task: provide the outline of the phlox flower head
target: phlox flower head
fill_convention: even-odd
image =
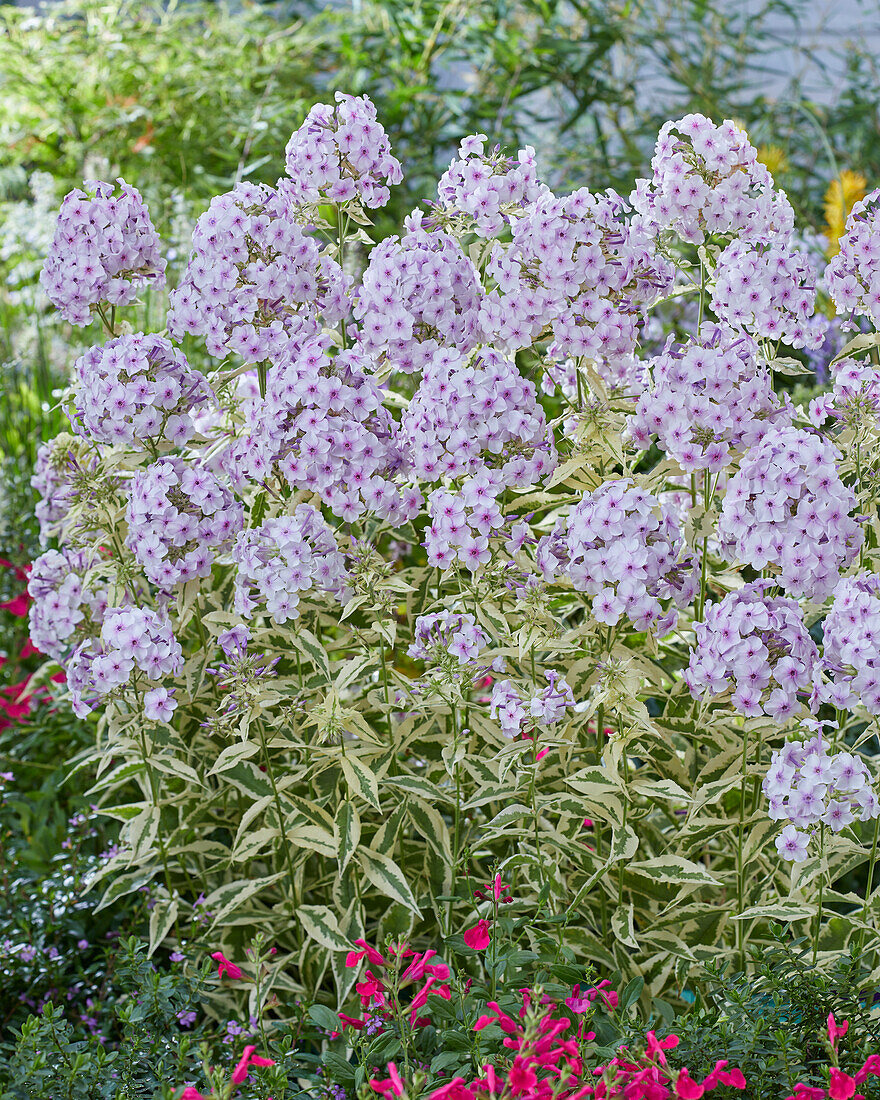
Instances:
[[[357,97],[336,91],[334,104],[318,104],[312,108],[302,125],[293,133],[286,147],[286,169],[290,178],[292,199],[299,204],[346,203],[356,200],[364,208],[375,209],[386,204],[390,196],[389,185],[399,184],[403,178],[401,164],[392,154],[387,134],[377,119],[376,107],[367,96]]]
[[[163,441],[179,446],[187,441],[194,432],[193,414],[215,400],[203,375],[189,365],[183,353],[163,337],[134,332],[90,349],[74,363],[74,409],[72,421],[75,430],[91,438],[110,444],[122,444],[138,452],[144,449],[144,440]]]
[[[169,298],[168,330],[178,340],[186,333],[204,337],[209,354],[222,359],[231,351],[252,363],[275,360],[291,340],[300,340],[316,332],[318,311],[330,325],[341,319],[347,311],[346,292],[349,283],[336,261],[322,252],[316,240],[302,229],[289,193],[289,182],[280,181],[278,187],[239,182],[232,191],[214,198],[206,212],[197,221],[192,240],[193,251],[180,282]]]
[[[825,272],[825,282],[839,313],[860,315],[868,318],[875,327],[880,325],[880,189],[876,189],[856,203],[847,219],[844,235],[840,240],[840,252],[830,260]]]
[[[776,191],[768,169],[761,163],[745,132],[728,119],[718,126],[704,115],[694,113],[664,124],[660,131],[651,164],[652,178],[639,180],[632,197],[633,205],[638,212],[662,229],[671,230],[688,243],[702,244],[708,234],[731,236],[747,241],[763,242],[790,232],[794,225],[794,213],[783,191]]]
[[[197,577],[208,577],[217,552],[229,546],[243,524],[243,507],[233,499],[228,488],[204,465],[181,458],[166,458],[140,469],[132,479],[126,512],[128,531],[126,542],[149,580],[165,591]]]
[[[396,524],[416,517],[423,500],[417,489],[398,483],[409,474],[407,450],[397,423],[383,404],[383,396],[370,371],[375,364],[359,349],[331,353],[329,335],[314,335],[299,345],[291,344],[268,370],[265,400],[256,392],[244,403],[245,423],[243,434],[227,450],[222,461],[237,488],[244,490],[255,482],[265,482],[273,473],[293,489],[307,489],[319,494],[333,513],[350,523],[368,512]]]
[[[525,724],[550,726],[563,718],[567,710],[574,707],[575,702],[571,687],[556,670],[544,670],[549,685],[529,698],[525,698],[511,680],[498,680],[494,681],[490,704],[490,714],[499,724],[504,735],[508,737],[518,737]]]
[[[425,532],[424,544],[430,565],[444,569],[457,560],[473,573],[492,558],[491,540],[505,524],[497,498],[504,488],[500,472],[484,466],[475,476],[467,480],[457,493],[441,488],[433,490],[428,496],[428,511],[431,522]]]
[[[817,434],[785,426],[768,430],[759,443],[747,451],[725,494],[717,530],[726,556],[748,564],[758,571],[773,565],[777,581],[792,595],[822,602],[838,583],[841,570],[853,562],[864,539],[860,525],[849,515],[856,503],[853,491],[841,481],[838,471],[839,454],[833,444]]]
[[[86,182],[85,190],[75,189],[63,199],[54,234],[40,278],[41,286],[64,319],[74,325],[83,326],[90,324],[93,308],[102,304],[118,306],[132,302],[143,286],[164,284],[165,261],[161,255],[160,241],[140,193],[118,178],[119,194],[113,184],[97,181]]]
[[[732,690],[731,703],[738,712],[751,717],[766,714],[781,721],[802,709],[798,693],[808,693],[819,661],[818,650],[805,625],[800,608],[796,601],[783,597],[770,598],[763,594],[771,581],[755,581],[729,594],[719,603],[706,605],[704,622],[695,624],[696,647],[692,652],[684,677],[692,695],[700,699]]]
[[[300,593],[313,589],[331,593],[341,600],[347,596],[347,573],[343,554],[339,551],[333,531],[312,505],[300,504],[292,514],[265,520],[260,527],[239,532],[231,555],[238,568],[235,580],[234,610],[249,619],[264,605],[266,613],[279,625],[299,616]]]
[[[625,220],[626,202],[613,192],[597,196],[582,188],[561,199],[547,192],[528,206],[513,226],[510,246],[494,242],[486,270],[497,286],[485,296],[480,319],[488,343],[512,352],[528,346],[544,335],[552,335],[551,354],[561,357],[612,357],[630,355],[635,349],[642,314],[672,283],[672,267],[657,254],[655,239],[648,230]]]
[[[106,609],[99,637],[78,644],[67,666],[67,682],[71,695],[73,708],[78,717],[83,717],[98,704],[101,697],[126,684],[134,672],[140,672],[153,681],[178,674],[183,664],[183,654],[167,616],[148,608],[119,607]]]
[[[833,384],[831,392],[826,392],[810,401],[809,416],[813,426],[820,427],[827,417],[831,417],[845,425],[857,429],[865,427],[875,430],[880,426],[880,368],[870,362],[846,357],[832,366]]]
[[[30,638],[40,651],[60,662],[84,635],[89,636],[100,626],[109,601],[105,587],[83,580],[89,566],[86,552],[65,547],[60,550],[47,550],[34,561],[28,580],[28,592],[32,599],[29,611]]]
[[[496,237],[521,215],[526,205],[536,200],[547,188],[538,181],[534,148],[529,146],[519,151],[516,157],[507,156],[498,145],[486,152],[486,135],[476,134],[465,138],[460,144],[458,154],[439,181],[437,214],[454,221],[458,230],[471,231],[481,237]]]
[[[98,462],[93,446],[83,439],[64,432],[52,439],[39,445],[30,484],[40,498],[36,503],[35,512],[39,525],[41,545],[45,546],[50,539],[60,537],[64,521],[77,498],[76,480],[79,472],[93,472]]]
[[[751,243],[735,239],[722,252],[717,261],[711,304],[720,321],[736,329],[744,330],[753,336],[783,342],[795,348],[818,348],[824,343],[827,320],[815,312],[817,273],[808,254],[798,250],[787,242],[778,240],[766,243]]]
[[[593,595],[592,612],[597,621],[613,626],[626,616],[638,629],[666,633],[676,624],[675,610],[664,611],[661,601],[672,600],[678,608],[688,606],[699,584],[696,557],[686,549],[679,528],[669,512],[650,494],[634,485],[631,479],[618,479],[606,482],[595,491],[585,493],[567,518],[559,521],[551,534],[538,542],[537,560],[546,581],[560,575],[568,577],[575,589]]]
[[[440,348],[454,348],[463,354],[475,347],[483,337],[478,319],[482,296],[478,272],[457,241],[443,230],[428,232],[421,227],[421,214],[417,211],[406,220],[407,230],[402,237],[388,237],[373,249],[356,295],[353,312],[359,324],[351,329],[360,346],[380,361],[406,374],[425,369]]]
[[[473,476],[487,465],[497,472],[505,486],[526,487],[551,473],[556,463],[556,449],[533,384],[522,378],[513,360],[489,348],[481,348],[470,362],[456,352],[438,354],[428,366],[402,421],[403,436],[411,448],[414,472],[426,481]]]
[[[801,741],[787,741],[782,749],[774,751],[769,768],[763,781],[763,791],[769,802],[769,817],[788,822],[776,842],[777,850],[788,860],[802,862],[807,858],[809,842],[819,824],[826,824],[835,834],[856,820],[866,821],[880,816],[880,804],[873,787],[872,779],[862,758],[848,751],[831,753],[817,723],[807,721],[806,726],[811,736]]]
[[[861,703],[872,715],[880,714],[880,575],[863,573],[857,576],[843,578],[835,588],[831,607],[823,623],[823,669],[829,682],[819,684],[817,691],[820,699],[840,709],[848,709]]]
[[[438,613],[419,616],[416,620],[414,628],[414,641],[407,650],[408,656],[418,659],[429,660],[447,654],[460,665],[471,664],[475,662],[480,652],[489,642],[489,638],[476,623],[474,616],[468,613],[454,613],[448,609]]]
[[[677,346],[670,338],[661,354],[650,360],[650,382],[638,399],[635,413],[628,420],[627,433],[637,447],[647,449],[655,436],[662,450],[677,461],[687,474],[700,470],[718,472],[726,467],[735,452],[744,450],[760,441],[770,424],[789,421],[790,413],[773,392],[770,374],[757,358],[756,342],[723,326],[704,324],[699,337]]]

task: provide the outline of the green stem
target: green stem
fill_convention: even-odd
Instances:
[[[812,960],[814,968],[817,960],[822,917],[822,911],[825,881],[824,864],[824,841],[825,825],[823,821],[820,826],[820,860],[823,865],[823,870],[820,876],[818,902],[814,931],[813,944],[813,955]]]
[[[745,889],[745,870],[743,860],[743,855],[745,832],[745,810],[747,793],[748,735],[747,730],[743,736],[742,773],[739,814],[739,823],[737,847],[737,890],[738,914],[744,910]],[[740,956],[741,971],[745,971],[746,965],[745,949],[746,945],[746,930],[744,921],[738,919],[736,931],[737,945]]]
[[[170,869],[165,841],[162,831],[161,810],[158,794],[158,786],[155,771],[150,763],[146,743],[146,732],[142,727],[140,735],[141,750],[145,767],[149,780],[152,802],[158,813],[158,823],[156,836],[161,858],[165,883],[170,902],[173,898]],[[180,936],[177,918],[175,918],[174,931],[176,939],[180,942]]]
[[[861,917],[862,925],[867,922],[868,909],[873,885],[874,869],[876,864],[878,845],[878,837],[880,837],[880,816],[875,821],[872,846],[865,890],[865,897]],[[856,957],[860,957],[862,952],[865,932],[863,928],[859,930],[858,945],[855,953]]]
[[[269,755],[262,723],[257,723],[264,764],[270,783],[277,815],[280,834],[280,842],[283,847],[287,866],[291,892],[290,897],[291,912],[296,908],[296,882],[290,847],[286,839],[286,833],[283,812],[272,765]]]

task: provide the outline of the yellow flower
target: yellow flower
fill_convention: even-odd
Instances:
[[[779,145],[760,145],[757,150],[757,157],[758,161],[764,164],[773,176],[786,171],[788,167],[788,160],[785,152]]]
[[[864,176],[845,168],[841,173],[839,179],[832,180],[825,194],[823,202],[826,221],[824,232],[828,239],[827,254],[830,259],[840,251],[839,239],[844,235],[846,219],[850,213],[854,204],[866,195],[867,182]]]

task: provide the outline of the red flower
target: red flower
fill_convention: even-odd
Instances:
[[[482,919],[474,927],[465,931],[463,936],[465,944],[472,949],[479,951],[485,950],[489,946],[490,940],[488,920]]]
[[[365,1021],[361,1019],[351,1017],[342,1013],[337,1013],[338,1017],[343,1025],[343,1031],[346,1026],[350,1026],[356,1030],[362,1030],[365,1025]]]
[[[840,1026],[836,1024],[833,1013],[829,1013],[827,1021],[829,1040],[836,1051],[839,1038],[844,1037],[848,1029],[848,1021],[844,1021]]]
[[[211,958],[218,962],[218,978],[222,979],[226,972],[231,980],[239,980],[243,977],[242,972],[238,966],[230,962],[221,952],[217,951],[211,955]]]
[[[830,1076],[830,1082],[828,1092],[829,1097],[833,1100],[849,1100],[854,1095],[856,1087],[856,1083],[853,1077],[842,1071],[836,1068],[831,1068],[829,1072]]]
[[[386,1097],[390,1094],[397,1096],[401,1095],[404,1090],[404,1086],[394,1063],[388,1062],[387,1067],[389,1074],[389,1078],[384,1080],[374,1079],[370,1080],[370,1085],[375,1091],[380,1093]]]
[[[13,615],[17,617],[27,617],[30,600],[28,593],[24,592],[13,598],[12,600],[0,603],[0,608],[7,610]]]
[[[261,1057],[254,1054],[256,1047],[253,1045],[249,1045],[244,1048],[242,1056],[232,1075],[232,1084],[241,1084],[248,1076],[248,1070],[251,1065],[259,1067],[263,1067],[275,1065],[273,1060]]]
[[[450,1082],[434,1091],[429,1095],[428,1100],[475,1100],[475,1094],[471,1089],[466,1086],[464,1078],[460,1077],[455,1077]]]
[[[353,942],[362,949],[359,951],[350,951],[346,957],[346,967],[350,968],[359,965],[360,961],[366,956],[369,962],[376,966],[383,967],[387,965],[386,961],[381,954],[362,939],[358,939]]]
[[[512,1095],[516,1096],[520,1093],[531,1090],[537,1082],[537,1076],[534,1071],[522,1057],[517,1056],[508,1072],[508,1082]]]
[[[855,1076],[856,1083],[860,1084],[864,1082],[868,1075],[880,1076],[880,1055],[876,1054],[870,1054],[862,1066]]]
[[[686,1068],[682,1068],[679,1072],[675,1085],[676,1096],[684,1100],[698,1100],[702,1097],[705,1090],[703,1085],[699,1084],[691,1078]]]
[[[484,901],[493,899],[497,902],[502,903],[508,903],[513,900],[509,895],[511,888],[509,884],[502,884],[501,879],[501,875],[497,874],[493,881],[474,891],[474,897]]]
[[[182,1094],[180,1100],[207,1100],[194,1086],[187,1086]]]

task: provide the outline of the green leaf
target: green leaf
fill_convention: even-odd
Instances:
[[[381,809],[379,800],[377,776],[365,766],[361,760],[351,754],[339,757],[339,762],[350,790],[377,810]]]
[[[337,848],[337,858],[340,874],[345,870],[360,841],[361,833],[361,823],[354,802],[350,800],[344,800],[340,804],[334,824],[334,832]]]
[[[609,864],[618,862],[622,860],[631,860],[637,851],[639,844],[639,837],[629,825],[619,827],[615,825],[612,830],[612,840],[608,860]]]
[[[382,893],[412,910],[417,916],[421,914],[406,879],[397,864],[391,858],[368,849],[360,848],[356,855],[357,860],[368,880]]]
[[[207,895],[204,905],[205,910],[213,914],[213,927],[221,924],[226,917],[240,907],[252,897],[285,876],[283,871],[274,874],[251,879],[241,879],[222,885]]]
[[[722,883],[710,874],[703,865],[674,855],[667,855],[627,865],[627,872],[639,875],[661,883],[673,885],[708,885],[718,886]]]
[[[331,673],[329,661],[325,648],[314,634],[303,626],[299,626],[287,636],[300,651],[322,675],[325,681],[329,683],[331,679]]]
[[[638,1001],[644,988],[645,982],[641,976],[635,976],[627,985],[620,995],[619,1000],[619,1011],[623,1012]]]
[[[731,920],[764,919],[786,922],[809,919],[815,916],[816,910],[815,906],[794,902],[782,902],[774,904],[753,906],[737,914],[732,915]]]
[[[347,952],[351,949],[351,945],[341,932],[335,915],[328,907],[317,905],[304,905],[297,908],[296,914],[311,939],[331,951],[340,952]]]
[[[218,774],[235,767],[238,763],[255,755],[259,752],[259,743],[247,741],[240,741],[228,746],[222,750],[207,774],[212,775]]]
[[[319,1004],[312,1004],[308,1010],[309,1017],[321,1028],[328,1031],[335,1031],[339,1030],[340,1021],[336,1013],[326,1006]]]
[[[160,897],[155,900],[150,916],[148,957],[152,956],[156,949],[165,939],[177,919],[178,911],[178,900]]]

